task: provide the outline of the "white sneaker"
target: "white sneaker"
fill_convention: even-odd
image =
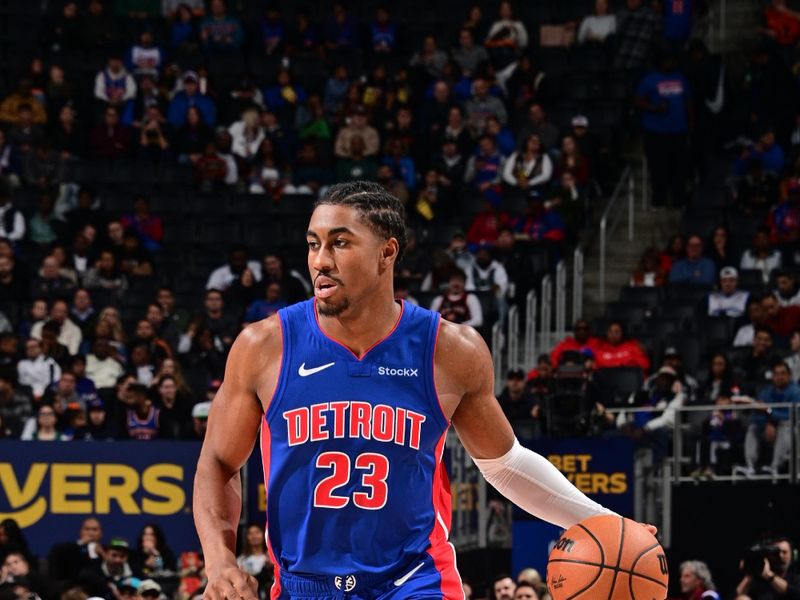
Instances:
[[[743,476],[749,479],[754,477],[756,473],[754,468],[752,466],[738,465],[733,466],[733,474],[734,476],[738,475]]]

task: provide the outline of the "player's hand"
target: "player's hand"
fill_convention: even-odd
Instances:
[[[215,577],[210,577],[203,596],[203,600],[258,600],[257,583],[254,578],[237,567],[232,566],[222,569]]]

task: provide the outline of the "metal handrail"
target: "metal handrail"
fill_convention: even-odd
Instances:
[[[600,265],[599,272],[599,295],[601,303],[605,303],[606,281],[606,255],[607,237],[611,236],[621,220],[622,211],[612,212],[618,200],[623,194],[627,182],[628,218],[628,239],[633,241],[634,229],[634,180],[630,166],[627,166],[621,175],[600,220],[599,233],[599,261]]]
[[[574,323],[580,318],[582,318],[583,294],[584,258],[583,250],[579,245],[575,250],[573,256],[573,277],[572,300],[572,323]]]
[[[498,320],[493,324],[491,332],[492,346],[492,356],[494,369],[495,385],[495,394],[501,394],[504,382],[503,373],[503,354],[502,347],[503,343],[502,322]]]
[[[680,464],[683,453],[683,443],[681,414],[695,412],[710,412],[715,410],[732,411],[746,411],[780,408],[790,408],[789,413],[791,437],[791,446],[788,475],[769,475],[760,478],[766,480],[788,480],[794,483],[798,483],[798,433],[798,411],[800,407],[795,403],[788,402],[774,403],[761,403],[756,400],[756,404],[748,403],[733,403],[722,406],[714,404],[685,406],[675,407],[676,416],[673,426],[673,470],[672,479],[676,485],[683,482],[694,481],[689,477],[681,476]],[[613,414],[624,412],[632,413],[663,412],[664,408],[650,407],[631,407],[607,408],[606,412]],[[721,477],[717,476],[718,481],[728,480],[733,481],[738,480],[736,476]]]
[[[536,337],[537,301],[536,289],[531,289],[526,296],[526,313],[525,330],[524,357],[525,367],[528,368],[533,365],[536,357]]]
[[[541,290],[540,333],[540,348],[549,348],[552,321],[552,304],[553,300],[552,293],[552,277],[548,274],[542,278],[541,285]]]
[[[566,310],[566,264],[564,260],[560,260],[557,265],[556,270],[555,299],[555,330],[560,336],[565,332]]]
[[[512,305],[508,312],[507,349],[507,362],[508,370],[519,368],[519,307],[516,305]]]

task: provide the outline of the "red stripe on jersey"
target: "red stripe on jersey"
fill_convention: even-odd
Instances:
[[[265,505],[268,511],[267,496],[269,483],[270,461],[271,438],[268,421],[264,417],[261,428],[260,445],[263,467],[264,477]],[[272,549],[269,538],[269,532],[267,527],[266,536],[266,543],[269,558],[273,565],[274,581],[270,591],[270,599],[277,600],[281,595],[280,572],[280,568]]]
[[[449,531],[451,522],[451,497],[449,479],[442,458],[447,431],[445,431],[437,444],[435,452],[437,463],[433,479],[433,486],[432,501],[435,518],[434,526],[429,537],[430,545],[428,553],[433,559],[435,567],[440,574],[442,596],[444,600],[464,600],[464,595],[461,580],[456,567],[456,559],[454,547],[448,542]]]
[[[355,357],[357,361],[362,361],[370,351],[386,340],[391,337],[402,321],[405,309],[405,304],[403,300],[400,300],[400,304],[401,310],[396,322],[389,332],[382,338],[378,340],[369,347],[359,356],[343,342],[333,337],[324,331],[319,322],[319,314],[316,308],[316,298],[314,298],[314,314],[317,326],[322,335],[331,341],[342,347]]]

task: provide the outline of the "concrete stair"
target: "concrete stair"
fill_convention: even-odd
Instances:
[[[682,211],[675,209],[656,211],[642,208],[642,198],[643,182],[641,176],[641,169],[636,170],[635,181],[634,240],[628,240],[627,216],[623,216],[615,230],[607,240],[605,304],[618,299],[620,289],[628,284],[631,274],[637,265],[644,250],[649,247],[663,248],[671,236],[678,231]],[[598,215],[594,230],[593,240],[584,251],[584,272],[583,317],[590,319],[603,315],[605,305],[600,296],[599,276],[600,272],[599,243],[599,220],[601,215]],[[619,201],[615,210],[623,210],[627,215],[627,203]]]

